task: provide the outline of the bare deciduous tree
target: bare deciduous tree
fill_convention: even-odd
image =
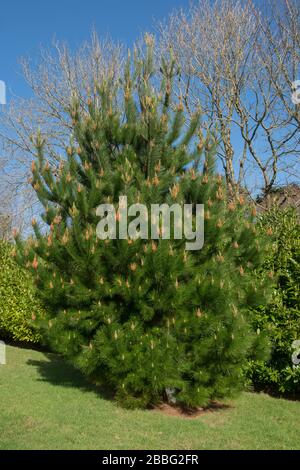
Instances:
[[[21,64],[24,77],[32,92],[31,98],[25,99],[17,97],[12,99],[0,116],[0,137],[4,151],[0,157],[5,173],[5,180],[22,206],[23,211],[31,212],[36,200],[27,183],[30,173],[30,163],[36,152],[33,138],[36,134],[38,129],[45,139],[46,145],[45,149],[49,163],[55,168],[60,160],[64,158],[66,148],[72,138],[72,124],[68,110],[75,94],[79,98],[82,108],[86,110],[88,99],[96,99],[96,87],[101,85],[104,81],[110,81],[112,88],[120,76],[122,70],[123,56],[122,46],[114,43],[108,39],[100,41],[94,32],[90,42],[84,43],[80,49],[74,53],[64,44],[55,42],[50,50],[41,50],[40,56],[36,64],[31,60],[22,60]]]
[[[279,0],[282,4],[273,15],[261,12],[251,1],[219,0],[212,2],[208,0],[201,0],[187,12],[175,11],[166,23],[159,25],[160,39],[160,53],[165,54],[171,47],[180,65],[182,71],[177,90],[182,96],[191,112],[197,106],[201,106],[208,127],[217,122],[220,133],[220,141],[219,157],[229,184],[237,189],[244,185],[252,191],[259,187],[267,194],[285,171],[291,170],[299,156],[299,106],[292,103],[292,83],[299,73],[299,7],[296,0]],[[280,2],[271,2],[274,7]]]

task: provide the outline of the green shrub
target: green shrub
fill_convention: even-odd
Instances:
[[[16,263],[11,255],[12,249],[12,245],[0,240],[0,337],[16,341],[39,342],[39,335],[34,331],[30,325],[31,318],[42,312],[42,307],[37,298],[31,275],[23,269]]]
[[[278,393],[296,394],[300,393],[300,367],[293,364],[291,356],[293,352],[292,345],[293,341],[300,340],[300,229],[298,218],[295,210],[291,208],[281,210],[275,207],[263,216],[260,223],[263,230],[273,231],[273,248],[265,264],[265,270],[274,272],[277,280],[277,285],[274,291],[272,301],[268,306],[257,309],[253,320],[254,328],[263,331],[268,331],[272,347],[272,354],[270,360],[266,362],[251,360],[248,375],[256,387]]]

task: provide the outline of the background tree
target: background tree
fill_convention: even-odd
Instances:
[[[76,52],[71,51],[66,44],[55,41],[50,49],[41,48],[39,58],[35,61],[29,58],[22,58],[21,63],[22,74],[31,94],[30,98],[22,98],[14,95],[7,106],[1,110],[0,119],[0,137],[3,151],[0,157],[0,166],[5,173],[5,187],[9,186],[10,192],[14,197],[14,205],[18,207],[18,213],[23,213],[27,222],[39,209],[38,202],[28,183],[30,163],[32,158],[36,156],[36,149],[32,137],[36,132],[37,127],[47,137],[44,151],[51,166],[57,170],[62,157],[63,150],[68,143],[73,128],[72,121],[68,111],[73,94],[77,96],[82,109],[87,109],[87,103],[89,99],[94,99],[97,93],[95,86],[108,78],[112,86],[119,79],[123,61],[122,46],[114,43],[108,38],[101,41],[93,31],[90,41],[86,41]],[[19,221],[14,224],[19,227]]]
[[[252,1],[218,0],[201,0],[191,6],[188,11],[174,11],[167,22],[160,24],[161,50],[162,54],[171,47],[183,71],[178,82],[178,94],[182,95],[190,110],[200,105],[205,115],[208,128],[218,122],[221,144],[217,152],[228,183],[239,189],[241,185],[245,185],[251,193],[259,189],[268,194],[277,182],[285,183],[291,179],[297,179],[299,172],[299,105],[292,103],[292,83],[299,78],[299,28],[300,14],[298,2],[293,0],[270,1],[263,12]]]

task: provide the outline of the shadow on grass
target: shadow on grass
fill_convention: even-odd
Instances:
[[[108,389],[102,386],[94,385],[86,380],[82,374],[72,366],[63,361],[61,357],[53,353],[44,353],[45,360],[36,360],[28,359],[27,364],[35,368],[38,372],[40,376],[38,380],[49,383],[53,385],[64,387],[76,388],[82,391],[95,393],[100,398],[107,400],[112,401],[114,397],[113,393]],[[154,410],[166,415],[186,418],[195,418],[207,412],[218,411],[230,408],[230,406],[215,402],[214,402],[204,409],[183,409],[179,407],[171,406],[166,403],[153,407],[148,408]]]
[[[60,357],[52,353],[44,353],[45,357],[45,360],[28,360],[27,364],[36,368],[40,376],[39,380],[47,382],[53,385],[65,387],[76,388],[86,392],[92,392],[97,394],[101,398],[108,400],[112,400],[113,396],[112,392],[106,388],[102,386],[95,385],[87,381],[81,373],[72,366],[63,361]]]
[[[7,346],[10,346],[23,349],[32,350],[45,353],[49,352],[49,348],[48,347],[39,343],[35,343],[23,341],[14,341],[8,338],[8,339],[4,337],[0,339],[4,340]]]
[[[94,393],[100,398],[110,401],[114,399],[113,393],[108,389],[102,386],[94,385],[86,380],[82,374],[72,366],[63,361],[61,357],[53,353],[44,353],[45,360],[28,360],[27,364],[37,369],[40,376],[37,380],[49,383],[56,386],[76,388],[82,391]],[[149,409],[163,414],[168,416],[172,416],[184,418],[195,418],[209,412],[216,412],[231,408],[231,406],[216,402],[213,402],[205,408],[191,409],[184,409],[177,406],[172,406],[167,403],[162,403],[156,406],[150,406]]]
[[[296,402],[300,401],[300,393],[298,392],[293,392],[287,393],[289,392],[283,393],[279,392],[277,389],[270,387],[265,387],[257,385],[253,385],[251,392],[252,391],[256,393],[264,393],[275,399],[282,399],[290,401],[294,401]]]

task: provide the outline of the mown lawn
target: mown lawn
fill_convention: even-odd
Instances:
[[[194,419],[188,419],[165,415],[157,411],[129,411],[122,409],[112,402],[102,397],[93,388],[88,386],[79,374],[67,366],[56,356],[35,351],[7,346],[7,365],[0,367],[0,449],[187,449],[300,449],[300,402],[295,402],[272,398],[264,394],[245,393],[238,399],[227,403],[229,407],[217,411],[209,412]]]

